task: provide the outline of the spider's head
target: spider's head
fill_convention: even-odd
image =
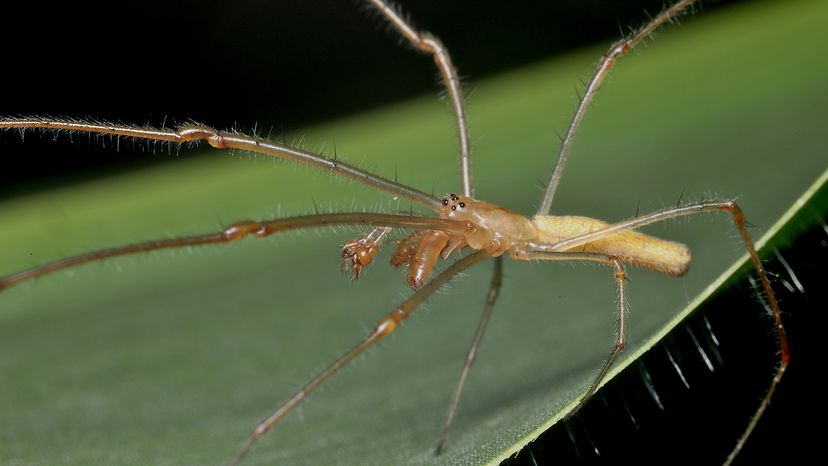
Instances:
[[[458,220],[467,220],[468,218],[467,212],[469,204],[469,202],[473,200],[465,196],[461,196],[456,194],[448,194],[442,198],[442,206],[440,212],[440,217]]]

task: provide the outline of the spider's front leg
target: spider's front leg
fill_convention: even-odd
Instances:
[[[69,257],[4,276],[0,276],[0,291],[22,282],[57,271],[88,263],[137,253],[168,249],[234,242],[250,236],[260,238],[292,230],[339,225],[366,225],[373,226],[380,230],[393,228],[422,229],[451,232],[460,236],[470,228],[466,223],[438,218],[388,214],[344,213],[336,214],[323,214],[293,217],[263,221],[244,221],[235,223],[217,232],[191,236],[165,239],[109,248]]]
[[[472,196],[473,192],[471,168],[471,145],[464,99],[457,70],[452,62],[447,48],[436,36],[424,31],[418,31],[411,22],[405,19],[401,13],[385,0],[365,0],[368,4],[377,10],[382,16],[412,47],[421,52],[431,55],[439,72],[454,114],[459,147],[462,192],[466,196]]]

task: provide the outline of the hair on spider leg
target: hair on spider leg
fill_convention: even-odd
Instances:
[[[718,457],[716,452],[729,448],[729,444],[719,445],[720,440],[729,437],[727,433],[738,429],[739,416],[732,413],[749,411],[743,391],[757,392],[759,381],[768,370],[766,366],[773,358],[756,358],[756,353],[775,353],[779,348],[765,338],[774,324],[765,313],[743,309],[745,300],[756,303],[752,307],[767,309],[768,304],[754,288],[759,284],[749,273],[740,284],[723,291],[711,301],[709,308],[701,308],[671,333],[661,348],[657,346],[635,364],[639,367],[638,379],[648,390],[635,390],[630,379],[634,372],[624,371],[604,389],[623,390],[621,412],[633,411],[637,426],[628,431],[621,427],[613,427],[613,436],[595,438],[604,453],[602,462],[614,462],[614,445],[648,454],[639,458],[643,461],[669,453],[676,439],[689,436],[706,445],[705,449],[683,450],[687,461],[707,462]],[[797,310],[796,298],[803,295],[795,288],[786,289],[777,298],[785,303],[785,310]],[[601,422],[613,425],[616,421],[605,415]],[[786,446],[793,434],[785,434],[781,444]],[[648,392],[651,397],[639,399],[638,394]],[[748,460],[754,458],[752,453],[742,452]],[[754,316],[746,320],[736,314],[744,314]],[[564,458],[558,450],[557,460]],[[785,315],[789,318],[793,315],[786,311]],[[791,425],[779,426],[787,430]],[[758,457],[767,457],[764,451]],[[791,455],[786,450],[782,455]]]

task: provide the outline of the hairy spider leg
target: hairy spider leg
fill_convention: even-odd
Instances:
[[[478,348],[482,340],[486,328],[491,316],[502,285],[503,267],[503,256],[497,256],[494,261],[494,269],[488,292],[486,298],[484,309],[471,344],[464,361],[463,368],[454,392],[446,420],[442,430],[435,452],[438,456],[443,450],[449,429],[456,415],[457,410],[462,392],[473,364],[475,362]]]
[[[649,22],[630,36],[613,43],[609,49],[599,61],[592,77],[586,87],[562,142],[557,161],[550,178],[540,205],[537,211],[537,215],[547,215],[550,211],[554,195],[561,178],[576,133],[585,115],[588,108],[605,78],[609,73],[619,58],[627,54],[643,40],[651,35],[665,23],[674,21],[677,17],[695,2],[695,0],[681,0],[668,7]]]
[[[790,350],[778,303],[762,263],[747,229],[747,221],[740,207],[732,200],[700,202],[667,209],[614,224],[606,228],[572,238],[553,244],[529,244],[526,250],[534,252],[559,252],[568,251],[596,240],[609,237],[622,231],[636,229],[649,224],[677,217],[709,212],[722,212],[729,213],[746,248],[756,274],[760,281],[768,303],[768,309],[773,318],[778,340],[779,359],[775,373],[765,394],[745,429],[734,446],[724,464],[729,466],[736,457],[755,428],[759,420],[766,410],[774,393],[788,366],[790,359]],[[593,392],[597,384],[593,384],[586,394]],[[578,406],[584,405],[582,400]]]
[[[459,273],[489,257],[495,252],[496,247],[491,246],[486,248],[470,253],[433,278],[392,311],[382,318],[376,325],[370,334],[349,351],[342,355],[323,371],[303,386],[298,392],[258,425],[228,464],[234,466],[250,449],[256,441],[297,405],[305,399],[318,387],[353,359],[364,351],[390,334],[414,312],[420,304]]]
[[[175,143],[206,141],[214,148],[243,150],[263,155],[295,162],[316,168],[326,170],[353,181],[406,199],[437,212],[441,205],[439,199],[423,192],[358,168],[344,162],[258,137],[217,130],[203,124],[186,124],[173,129],[163,129],[122,124],[100,123],[91,121],[50,118],[9,118],[0,120],[0,129],[24,131],[28,129],[47,130],[69,133],[73,132],[94,135],[106,135]]]
[[[450,58],[448,50],[438,38],[425,31],[417,31],[410,22],[405,20],[400,12],[384,0],[367,0],[385,19],[391,26],[399,32],[406,41],[417,50],[426,53],[431,54],[439,72],[454,114],[459,147],[461,184],[464,195],[473,197],[473,190],[471,168],[471,148],[468,123],[465,110],[465,105],[459,78],[456,68]]]
[[[249,236],[261,238],[291,230],[340,225],[365,225],[378,227],[419,228],[449,232],[460,235],[469,228],[462,222],[429,217],[415,217],[403,215],[362,213],[335,213],[293,217],[262,221],[244,221],[235,223],[218,232],[198,235],[157,240],[104,249],[70,257],[41,265],[5,276],[0,277],[0,291],[21,282],[53,272],[86,263],[132,254],[157,250],[233,242]]]
[[[578,402],[567,416],[573,416],[589,400],[599,387],[616,359],[626,346],[627,322],[627,310],[628,310],[626,285],[627,275],[620,259],[609,255],[594,253],[544,252],[537,252],[525,249],[519,249],[511,255],[518,260],[572,261],[592,261],[602,263],[612,268],[616,282],[617,294],[616,312],[617,316],[616,325],[616,342],[594,380],[585,393],[581,395]]]

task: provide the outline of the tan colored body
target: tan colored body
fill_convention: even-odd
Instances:
[[[619,258],[622,262],[673,276],[680,276],[688,271],[691,260],[691,252],[684,244],[665,240],[636,231],[625,230],[585,244],[560,251],[599,253]],[[607,228],[609,224],[600,220],[578,216],[536,216],[531,220],[538,232],[538,243],[553,244],[582,235]]]
[[[517,257],[517,250],[536,246],[548,247],[551,252],[576,252],[595,253],[615,257],[626,263],[673,276],[678,276],[687,272],[691,259],[691,253],[685,245],[660,239],[637,231],[627,230],[608,234],[591,241],[568,248],[553,248],[560,242],[605,229],[612,225],[603,221],[581,216],[548,216],[540,215],[530,219],[518,213],[493,204],[467,197],[450,194],[443,199],[443,208],[440,213],[443,218],[468,221],[475,227],[464,237],[471,248],[480,249],[492,241],[500,242],[499,250],[501,254],[508,252]]]

